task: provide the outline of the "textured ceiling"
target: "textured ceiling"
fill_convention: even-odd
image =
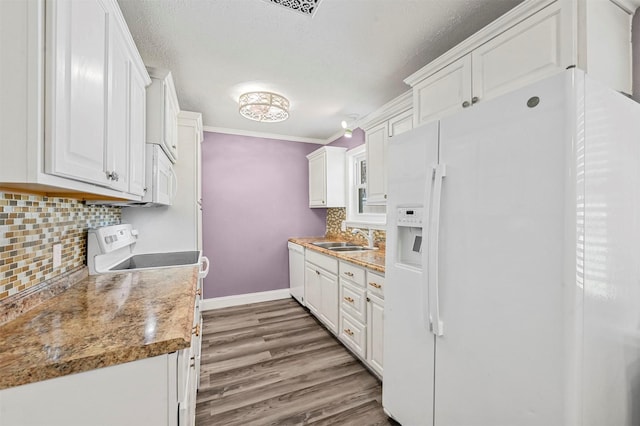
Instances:
[[[354,115],[362,117],[409,89],[402,80],[515,6],[521,0],[321,0],[312,18],[263,0],[118,0],[141,55],[147,65],[169,69],[173,75],[181,109],[202,112],[205,126],[323,140],[333,137],[340,129],[340,121]],[[291,104],[289,120],[279,123],[260,123],[247,120],[238,114],[237,99],[241,93],[255,89],[275,91],[289,98]]]

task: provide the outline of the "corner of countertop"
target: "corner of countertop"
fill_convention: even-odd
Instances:
[[[36,307],[42,303],[58,295],[84,279],[89,275],[87,266],[83,265],[43,282],[11,296],[0,301],[0,325],[5,324]]]

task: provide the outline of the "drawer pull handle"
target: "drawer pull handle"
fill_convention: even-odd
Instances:
[[[354,275],[353,273],[349,272],[344,272],[345,275],[351,277],[355,276]]]
[[[202,289],[200,288],[198,289],[197,289],[195,294],[198,296],[201,296],[202,294]]]
[[[195,334],[196,337],[200,336],[200,324],[197,324],[192,330],[192,334]]]
[[[345,295],[344,300],[350,303],[354,303],[354,299],[350,297],[346,296]]]
[[[374,282],[369,282],[369,285],[377,289],[383,288],[382,287],[382,285]]]
[[[344,329],[344,331],[347,335],[352,336],[354,335],[353,331],[351,331],[351,330],[347,328],[348,329]]]

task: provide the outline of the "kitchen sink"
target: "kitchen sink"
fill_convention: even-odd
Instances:
[[[360,246],[342,246],[340,247],[329,247],[328,250],[342,252],[368,251],[375,250],[376,250],[376,248],[372,248]]]
[[[352,243],[348,242],[313,242],[312,244],[322,248],[330,249],[335,248],[349,247],[353,247],[356,246]]]

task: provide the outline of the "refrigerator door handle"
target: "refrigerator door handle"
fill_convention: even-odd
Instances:
[[[442,188],[443,179],[446,175],[446,164],[439,164],[434,168],[435,172],[434,183],[431,207],[431,213],[429,217],[428,266],[429,301],[430,305],[430,317],[433,333],[437,336],[443,336],[443,323],[440,317],[439,298],[438,265],[440,217]]]
[[[435,171],[437,166],[433,164],[429,179],[425,185],[425,193],[424,195],[426,216],[424,221],[425,225],[422,231],[423,243],[421,252],[423,269],[422,270],[422,289],[423,293],[422,297],[423,319],[425,327],[434,334],[433,321],[431,313],[431,295],[430,291],[429,260],[430,250],[429,237],[431,217],[432,215],[431,207],[433,203],[433,193],[435,178]]]

